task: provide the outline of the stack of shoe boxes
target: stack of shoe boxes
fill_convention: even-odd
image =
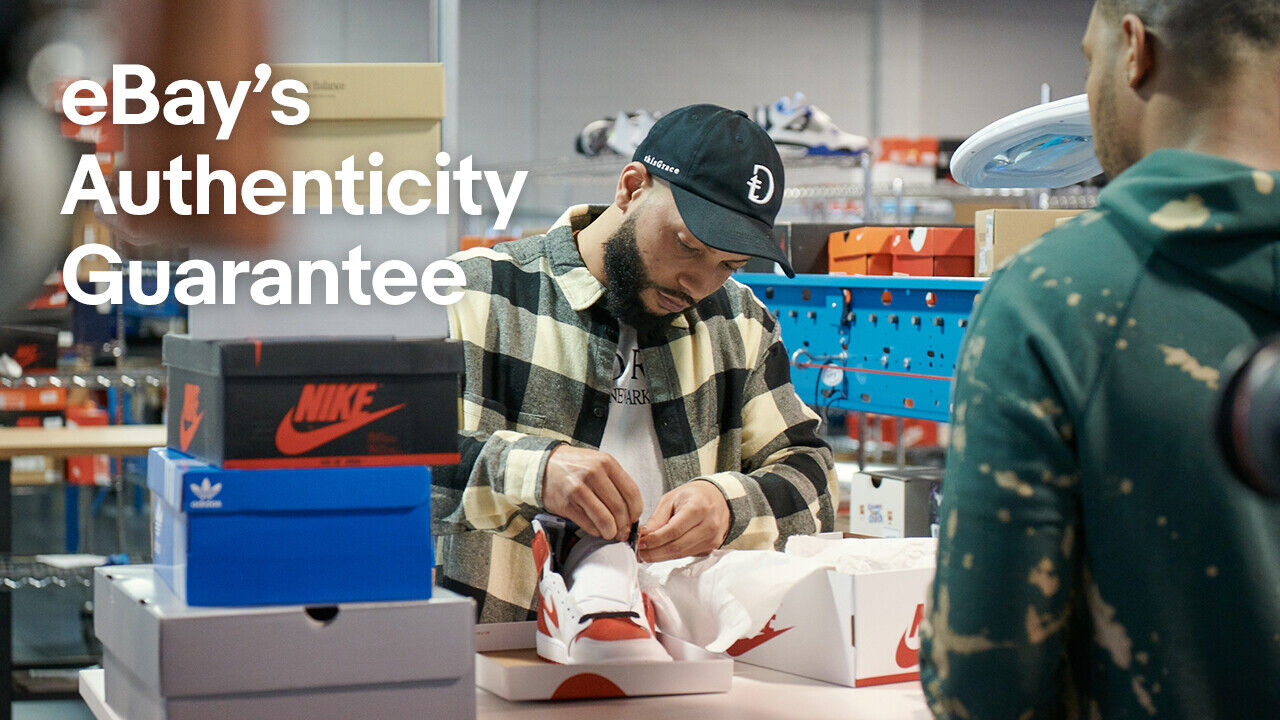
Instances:
[[[324,717],[474,717],[473,601],[431,586],[434,562],[430,523],[431,466],[457,463],[456,387],[461,365],[461,347],[445,340],[327,339],[200,341],[172,334],[164,339],[164,358],[169,373],[168,448],[153,448],[148,459],[148,485],[154,494],[153,568],[141,566],[100,570],[95,587],[96,631],[104,645],[105,701],[129,719]]]

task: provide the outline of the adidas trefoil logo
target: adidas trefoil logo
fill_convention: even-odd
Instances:
[[[218,508],[222,507],[222,501],[214,499],[220,492],[222,488],[222,483],[212,484],[208,478],[204,478],[201,484],[198,485],[193,483],[189,485],[192,492],[198,499],[190,502],[189,508]]]

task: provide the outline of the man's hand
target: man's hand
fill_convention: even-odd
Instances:
[[[729,530],[731,517],[727,501],[720,489],[709,481],[696,480],[678,487],[664,495],[659,501],[652,515],[641,529],[637,555],[642,561],[651,562],[707,554],[721,546]]]
[[[637,485],[611,455],[595,450],[579,448],[565,444],[555,448],[549,457],[544,475],[542,498],[543,507],[549,512],[571,520],[590,534],[605,539],[622,541],[628,538],[632,526],[638,519],[643,510],[643,500]]]

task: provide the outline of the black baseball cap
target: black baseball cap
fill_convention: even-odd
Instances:
[[[795,274],[772,228],[783,199],[784,171],[779,153],[769,135],[743,111],[732,111],[709,103],[682,107],[659,118],[631,158],[643,164],[651,175],[668,182],[682,220],[697,239],[716,250],[764,258],[778,263],[789,277]]]

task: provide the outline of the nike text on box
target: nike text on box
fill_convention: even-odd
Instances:
[[[936,570],[932,567],[847,574],[834,571],[816,574],[791,589],[764,630],[751,638],[744,638],[729,648],[728,654],[743,662],[841,685],[857,687],[919,680],[920,627],[926,595]]]
[[[339,338],[201,341],[173,334],[165,336],[163,350],[169,378],[168,447],[230,469],[403,465],[444,465],[457,463],[457,379],[462,367],[461,345],[443,339]]]
[[[321,603],[430,599],[434,561],[430,522],[431,470],[421,466],[246,470],[223,470],[166,448],[153,448],[148,458],[147,485],[154,492],[152,556],[158,576],[181,599],[192,606],[241,606],[275,603]]]
[[[674,662],[628,662],[561,665],[541,659],[535,650],[536,622],[524,622],[475,625],[476,669],[476,685],[510,701],[543,700],[567,700],[593,698],[728,692],[732,681],[733,661],[670,636],[659,638]]]
[[[102,643],[106,705],[127,720],[204,720],[210,718],[265,720],[304,718],[311,720],[442,718],[466,720],[475,717],[473,601],[442,589],[427,601],[309,606],[290,605],[250,608],[194,608],[183,604],[156,581],[150,565],[104,567],[94,575],[94,629]]]

